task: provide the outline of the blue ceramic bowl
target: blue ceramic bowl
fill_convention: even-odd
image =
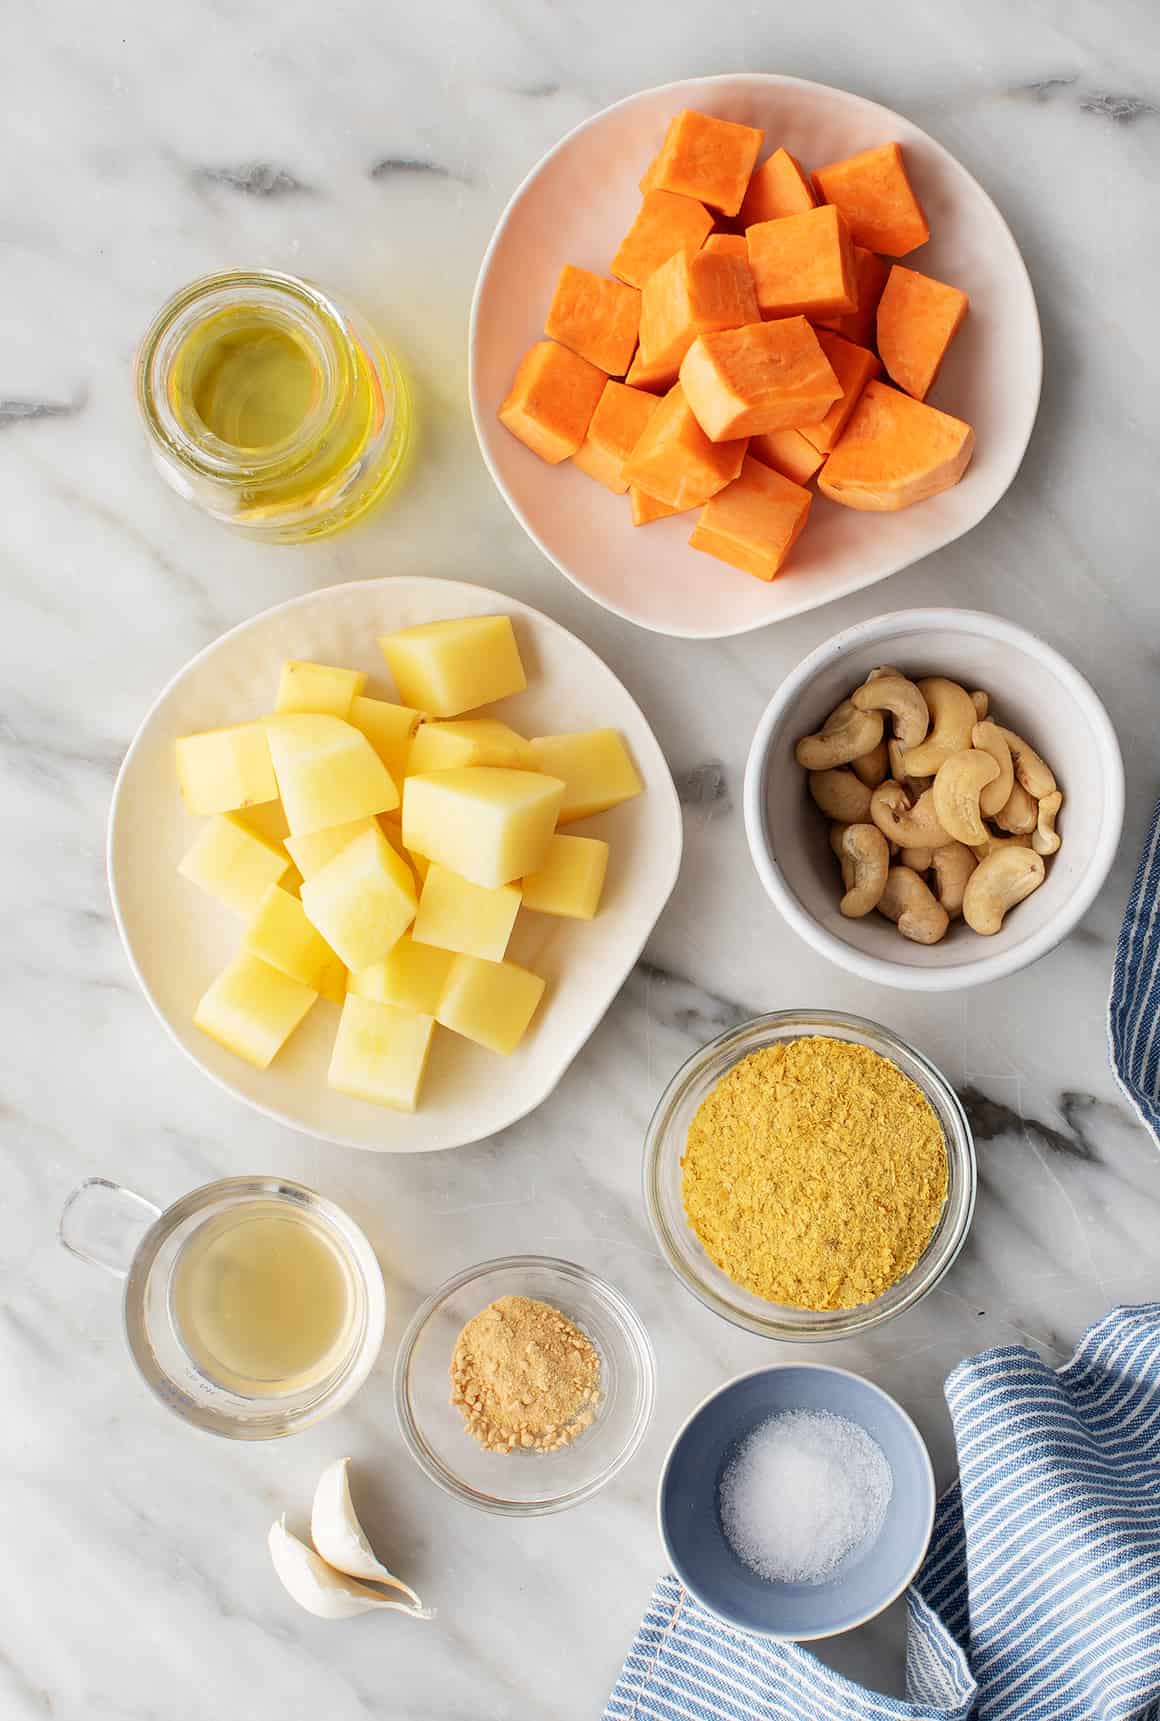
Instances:
[[[742,1631],[769,1638],[801,1641],[835,1635],[867,1622],[903,1593],[922,1562],[931,1533],[935,1503],[933,1471],[924,1442],[912,1420],[891,1397],[863,1377],[822,1364],[775,1365],[738,1377],[705,1400],[682,1426],[671,1448],[659,1480],[658,1509],[661,1536],[670,1562],[680,1581],[708,1610]],[[737,1557],[724,1537],[719,1514],[720,1480],[739,1444],[756,1426],[774,1414],[793,1410],[833,1412],[859,1425],[880,1445],[893,1473],[893,1492],[880,1533],[868,1548],[850,1553],[829,1579],[817,1584],[772,1583],[758,1576]]]

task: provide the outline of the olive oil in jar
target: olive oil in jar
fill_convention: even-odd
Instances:
[[[274,541],[296,541],[336,531],[361,516],[395,482],[404,463],[412,417],[404,381],[395,360],[358,316],[303,280],[256,270],[208,277],[179,293],[163,308],[141,346],[136,368],[138,402],[159,470],[176,490],[218,519]]]

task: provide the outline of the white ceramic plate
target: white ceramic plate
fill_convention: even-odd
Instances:
[[[672,779],[655,735],[625,687],[589,648],[552,620],[501,593],[444,579],[397,577],[327,589],[289,602],[242,624],[203,651],[164,690],[141,726],[122,764],[111,807],[108,852],[110,886],[116,919],[135,975],[165,1027],[199,1067],[239,1099],[296,1129],[345,1145],[390,1152],[442,1150],[488,1136],[518,1120],[546,1098],[600,1020],[633,966],[677,879],[682,847],[681,815]],[[332,1092],[324,1079],[340,1012],[321,999],[267,1071],[256,1071],[202,1034],[191,1022],[197,1000],[239,945],[242,922],[175,872],[199,824],[182,807],[175,776],[173,742],[182,734],[244,720],[271,708],[283,659],[302,658],[366,669],[370,694],[397,699],[376,641],[381,633],[431,620],[492,612],[511,615],[530,682],[527,692],[489,708],[527,734],[608,726],[622,732],[643,776],[647,792],[610,812],[568,828],[608,838],[612,850],[604,901],[591,924],[522,911],[508,953],[550,982],[541,1009],[524,1044],[505,1059],[439,1029],[418,1113],[402,1115]]]
[[[507,206],[486,253],[476,287],[470,330],[470,394],[479,443],[496,484],[525,530],[568,579],[607,609],[654,631],[686,638],[736,635],[828,603],[893,573],[959,537],[992,510],[1015,476],[1031,434],[1040,395],[1042,346],[1035,300],[1025,266],[1006,223],[984,190],[942,146],[896,112],[834,88],[780,75],[738,74],[671,84],[630,97],[579,125],[534,168]],[[808,526],[784,573],[768,585],[688,547],[692,513],[633,530],[626,499],[614,496],[572,466],[548,467],[505,430],[495,417],[523,352],[540,336],[559,268],[568,261],[603,273],[639,205],[638,177],[657,150],[668,119],[684,106],[765,128],[765,153],[782,144],[811,168],[887,141],[898,140],[932,227],[932,239],[903,261],[968,291],[972,307],[930,396],[932,404],[970,421],[978,434],[975,456],[962,482],[950,491],[896,514],[864,515],[816,497]]]

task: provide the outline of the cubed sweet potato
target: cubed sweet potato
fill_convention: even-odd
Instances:
[[[676,380],[677,369],[665,359],[662,363],[647,363],[639,346],[624,381],[628,386],[657,395],[665,394]]]
[[[841,388],[840,395],[818,422],[797,421],[802,434],[823,454],[829,453],[838,442],[867,382],[880,374],[882,366],[878,357],[866,348],[855,345],[829,330],[818,330],[816,337]]]
[[[896,142],[875,147],[819,168],[812,175],[819,196],[842,211],[855,244],[891,257],[902,257],[931,237],[926,216],[908,178],[901,146]]]
[[[950,344],[966,316],[969,302],[966,292],[895,263],[891,270],[877,310],[877,332],[879,351],[889,376],[916,400],[923,400],[933,383]]]
[[[611,274],[639,290],[651,274],[679,250],[692,254],[699,250],[713,227],[713,216],[696,200],[663,190],[652,190],[645,194],[636,218],[621,243],[610,265]]]
[[[752,225],[746,233],[749,262],[762,315],[770,319],[800,314],[819,317],[852,311],[856,303],[856,283],[851,240],[844,219],[836,208],[824,206],[806,212]]]
[[[707,253],[732,256],[748,263],[747,246],[744,234],[726,233],[713,233],[705,240],[702,250]]]
[[[663,189],[698,200],[730,216],[738,214],[763,140],[762,130],[688,110],[681,111],[670,124],[658,156],[646,173],[650,188]]]
[[[875,253],[854,244],[854,266],[857,303],[853,311],[843,315],[830,315],[813,319],[818,326],[831,329],[856,345],[870,347],[875,339],[875,323],[877,307],[890,271],[891,265]]]
[[[740,476],[711,499],[702,510],[689,540],[690,545],[761,579],[771,581],[780,570],[805,525],[813,498],[811,493],[753,458],[745,457]]]
[[[841,400],[843,385],[829,363],[818,336],[804,317],[797,316],[701,335],[693,343],[681,364],[680,381],[690,406],[709,439],[718,442],[819,421]]]
[[[567,348],[547,339],[534,344],[520,363],[511,390],[497,411],[501,422],[529,448],[547,462],[556,464],[575,454],[582,443],[607,379],[604,372]]]
[[[818,487],[827,497],[846,506],[865,511],[895,511],[935,495],[958,482],[969,463],[975,442],[973,430],[964,422],[916,400],[878,380],[869,381],[843,435],[818,476]]]
[[[662,518],[670,517],[682,511],[672,507],[652,497],[634,485],[630,485],[628,491],[632,524],[635,527],[646,525]]]
[[[615,493],[624,495],[629,484],[622,474],[623,464],[637,443],[659,402],[654,396],[609,378],[592,417],[585,439],[573,458],[576,466]]]
[[[738,476],[745,453],[746,439],[714,443],[703,434],[678,382],[658,405],[622,471],[628,482],[679,512],[701,504]]]
[[[826,458],[798,429],[781,429],[751,437],[748,452],[752,457],[800,485],[805,485],[817,472]]]
[[[749,264],[738,257],[702,252],[690,256],[677,252],[647,280],[641,295],[640,351],[643,364],[653,371],[668,369],[674,380],[684,355],[698,334],[758,322],[760,314]]]
[[[765,221],[803,212],[815,207],[817,200],[809,181],[798,160],[784,148],[778,148],[753,173],[739,212],[741,223],[746,227]]]
[[[628,371],[637,342],[640,314],[640,293],[634,288],[567,263],[561,271],[545,325],[545,333],[610,375],[621,377]]]

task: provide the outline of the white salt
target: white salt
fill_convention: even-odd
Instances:
[[[721,1480],[720,1499],[721,1524],[729,1544],[744,1563],[768,1581],[819,1583],[829,1576],[846,1556],[869,1545],[881,1529],[894,1486],[890,1466],[880,1447],[861,1426],[830,1412],[794,1411],[775,1415],[757,1426],[744,1440]]]

